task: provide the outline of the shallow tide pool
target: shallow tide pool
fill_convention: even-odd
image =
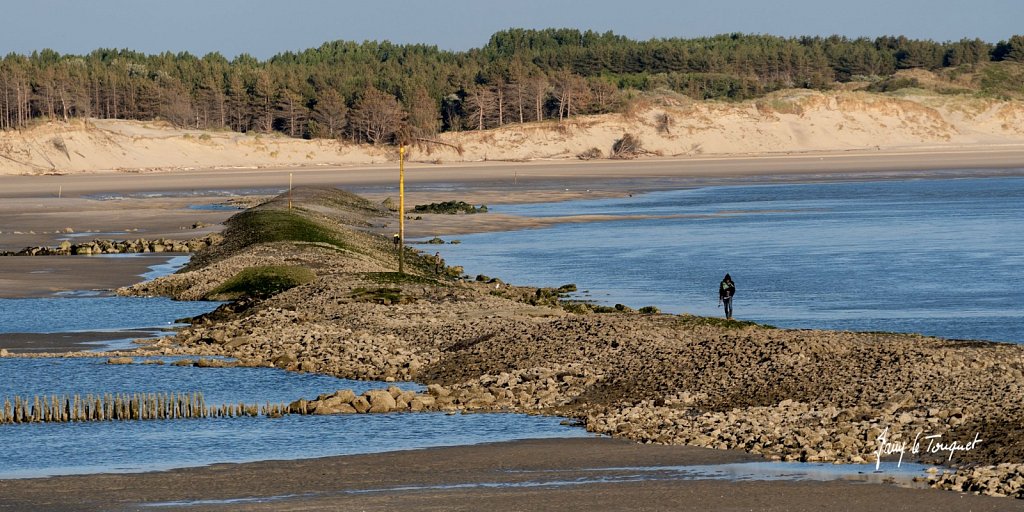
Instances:
[[[197,419],[54,424],[0,425],[4,449],[0,451],[0,479],[106,472],[135,472],[207,465],[212,463],[305,458],[540,438],[588,436],[584,429],[560,425],[561,418],[506,414],[397,413],[331,416],[291,416],[275,419],[263,418]],[[202,392],[208,405],[247,403],[282,403],[348,388],[358,393],[371,389],[382,389],[390,383],[339,379],[328,376],[287,372],[269,368],[205,368],[147,364],[107,365],[103,358],[33,359],[4,359],[0,359],[0,400],[16,395],[157,392]],[[401,389],[423,389],[415,383],[399,383]]]

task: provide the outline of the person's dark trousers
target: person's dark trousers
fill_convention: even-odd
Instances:
[[[733,312],[733,307],[732,303],[734,299],[730,298],[723,299],[725,314],[727,319],[731,319]]]

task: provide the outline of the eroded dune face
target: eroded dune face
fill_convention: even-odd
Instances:
[[[508,125],[499,129],[442,134],[438,140],[446,144],[423,144],[409,149],[411,161],[439,163],[465,161],[606,158],[613,154],[613,146],[627,132],[642,141],[640,156],[746,155],[822,151],[893,151],[919,149],[1024,145],[1024,102],[929,94],[882,95],[862,92],[789,90],[746,102],[698,102],[682,98],[653,98],[630,113],[579,117],[569,121]],[[42,124],[29,130],[0,132],[0,174],[33,174],[127,170],[345,165],[384,163],[398,159],[393,147],[350,144],[333,140],[299,140],[276,134],[253,135],[228,132],[206,132],[176,128],[166,123],[108,120]]]

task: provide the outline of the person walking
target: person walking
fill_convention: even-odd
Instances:
[[[733,298],[736,288],[731,276],[727,273],[721,282],[719,288],[719,305],[722,306],[724,304],[726,319],[732,319],[733,309]]]
[[[441,256],[439,252],[436,252],[433,258],[435,267],[435,273],[439,275],[441,274],[444,267],[444,261]]]

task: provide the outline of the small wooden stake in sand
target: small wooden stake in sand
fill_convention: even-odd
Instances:
[[[58,192],[58,198],[61,198],[62,196],[62,185],[59,185]]]
[[[404,233],[405,193],[404,182],[405,184],[404,158],[405,150],[404,145],[400,145],[399,156],[400,154],[399,193],[400,198],[399,203],[399,273],[404,275]]]
[[[289,191],[288,200],[288,207],[290,211],[292,208],[292,191],[293,185],[292,187],[293,179],[293,173],[289,173],[289,184],[288,193]]]

